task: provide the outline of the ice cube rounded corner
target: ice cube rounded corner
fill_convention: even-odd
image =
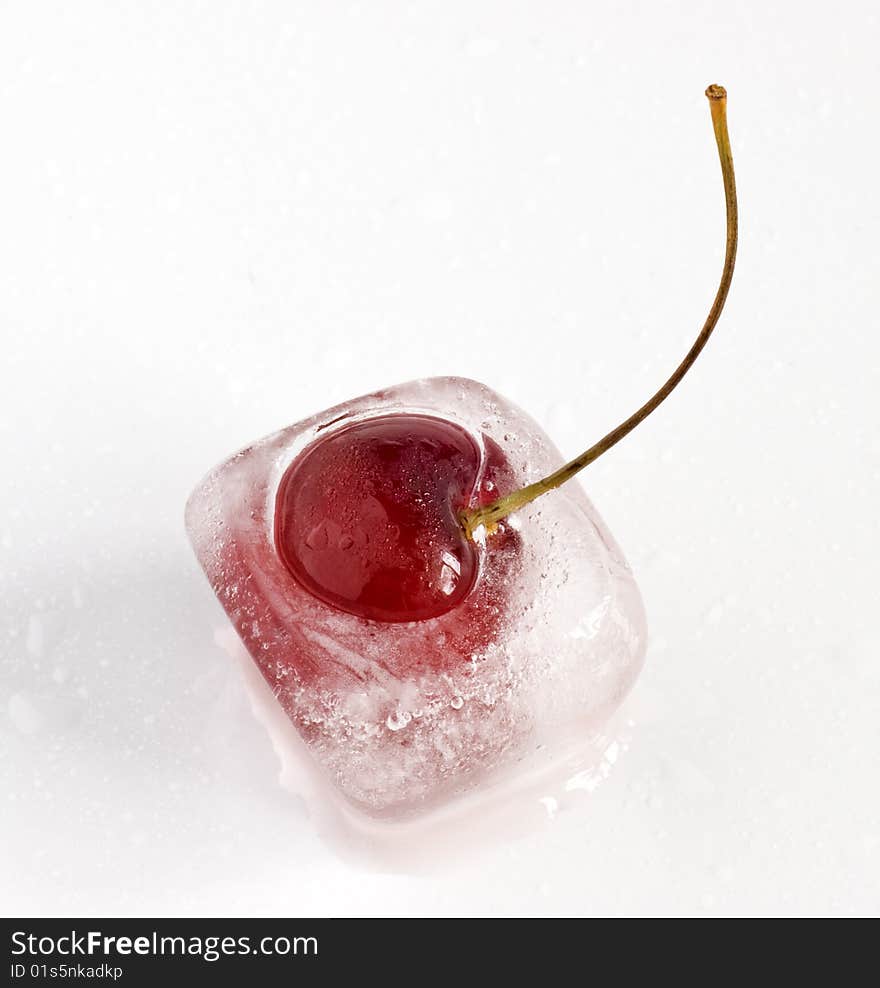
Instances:
[[[197,557],[237,633],[313,759],[346,802],[374,818],[401,820],[439,808],[468,793],[553,767],[609,716],[630,689],[643,664],[647,637],[641,596],[623,555],[578,481],[570,482],[507,519],[503,539],[482,545],[479,575],[467,599],[439,617],[405,623],[370,620],[335,608],[307,591],[285,565],[275,543],[276,495],[289,466],[317,439],[366,419],[402,413],[432,416],[458,425],[473,437],[482,461],[503,464],[497,473],[512,489],[543,477],[563,463],[561,455],[539,425],[509,401],[482,384],[461,378],[432,378],[385,389],[338,405],[249,445],[212,470],[192,493],[186,508],[186,528]],[[494,492],[488,469],[474,478],[486,497]]]

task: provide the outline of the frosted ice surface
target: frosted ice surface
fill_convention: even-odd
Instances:
[[[505,452],[519,484],[533,482],[559,466],[563,459],[543,430],[517,407],[483,385],[465,379],[439,378],[412,382],[345,403],[256,442],[214,469],[191,495],[186,512],[187,529],[197,555],[219,599],[264,678],[324,773],[353,804],[374,816],[403,817],[428,810],[472,789],[551,765],[570,751],[621,702],[641,669],[645,646],[645,621],[640,595],[621,552],[576,480],[537,501],[506,522],[517,530],[520,546],[516,567],[494,565],[491,543],[483,549],[479,581],[489,587],[499,610],[491,637],[463,655],[456,610],[425,621],[399,624],[368,621],[325,604],[300,586],[281,561],[274,544],[275,497],[280,480],[297,455],[318,436],[377,415],[405,412],[439,416],[469,431],[482,451],[491,440]],[[448,649],[448,662],[418,662],[418,656]]]

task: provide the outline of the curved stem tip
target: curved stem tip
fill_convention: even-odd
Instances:
[[[530,503],[540,496],[560,486],[620,441],[658,407],[682,380],[703,349],[718,321],[729,291],[736,257],[738,233],[738,214],[734,170],[727,124],[727,95],[724,87],[712,84],[705,90],[710,104],[712,122],[721,165],[726,205],[726,250],[720,283],[705,323],[692,347],[670,377],[650,399],[628,418],[587,450],[552,474],[500,498],[486,506],[465,509],[460,516],[462,525],[468,537],[473,540],[481,527],[490,535],[497,529],[498,523],[508,515]]]

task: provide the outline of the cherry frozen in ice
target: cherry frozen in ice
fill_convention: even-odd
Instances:
[[[705,324],[684,359],[660,389],[638,411],[566,465],[540,426],[501,396],[476,382],[451,377],[417,381],[353,400],[250,445],[211,472],[194,492],[187,506],[187,527],[197,555],[236,631],[315,760],[347,799],[376,816],[420,812],[491,779],[549,764],[619,705],[642,666],[646,629],[640,595],[622,553],[581,488],[566,482],[623,438],[661,404],[691,368],[718,321],[730,286],[737,246],[737,207],[723,87],[707,89],[724,184],[727,222],[726,252],[720,284]]]

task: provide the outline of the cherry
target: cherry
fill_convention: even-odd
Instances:
[[[275,519],[276,546],[284,563],[297,580],[316,597],[344,611],[372,620],[403,622],[438,617],[458,605],[471,590],[479,567],[477,546],[466,537],[458,516],[469,505],[480,469],[480,449],[467,431],[446,420],[418,414],[395,414],[375,418],[342,428],[314,442],[289,467],[278,489]]]

